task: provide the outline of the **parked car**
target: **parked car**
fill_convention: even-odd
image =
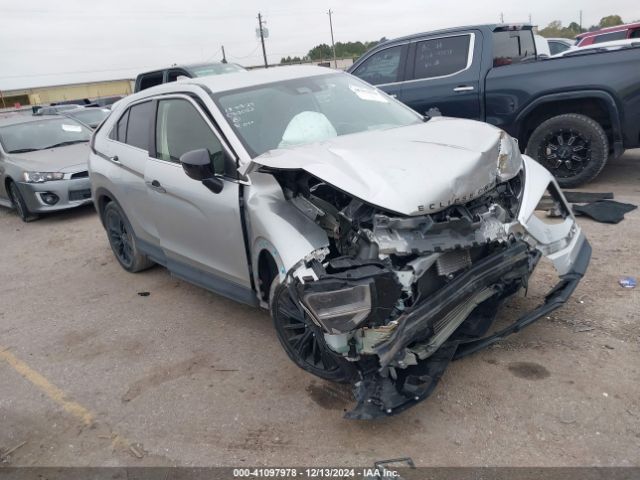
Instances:
[[[32,106],[33,115],[41,116],[46,115],[54,115],[62,113],[62,112],[84,108],[81,104],[62,104],[58,105]]]
[[[178,66],[147,72],[137,75],[135,83],[134,92],[138,92],[147,88],[169,82],[176,81],[179,77],[190,78],[212,75],[216,75],[241,71],[245,71],[245,69],[239,65],[231,63],[214,62],[212,63]]]
[[[72,118],[93,130],[106,118],[107,118],[111,111],[109,108],[97,107],[87,107],[85,108],[70,110],[61,113],[65,116]]]
[[[480,349],[521,328],[560,306],[572,293],[589,263],[590,247],[552,175],[538,163],[520,154],[514,139],[494,126],[469,120],[423,117],[375,88],[346,73],[301,66],[191,79],[142,91],[115,104],[112,114],[93,135],[89,165],[95,203],[116,259],[125,270],[136,273],[158,263],[178,277],[241,302],[269,309],[280,342],[294,364],[323,379],[354,383],[358,404],[348,418],[370,418],[394,414],[428,397],[450,360]],[[501,302],[523,288],[542,255],[552,262],[561,278],[542,304],[497,333],[486,336]],[[549,222],[533,212],[546,191],[563,217]]]
[[[550,55],[556,55],[565,51],[575,46],[576,42],[573,40],[565,38],[547,38],[547,42],[550,50]]]
[[[518,140],[521,148],[551,171],[563,187],[574,187],[594,179],[604,167],[608,159],[619,156],[627,148],[640,147],[640,77],[636,74],[640,63],[640,49],[631,49],[600,55],[586,55],[547,59],[538,62],[531,26],[484,25],[451,29],[419,34],[384,42],[368,52],[349,69],[351,73],[377,86],[422,114],[435,107],[444,115],[486,121],[502,128]]]
[[[36,116],[16,114],[0,116],[0,205],[14,208],[21,219],[26,222],[37,219],[40,214],[76,207],[91,203],[91,193],[87,167],[88,153],[88,144],[91,134],[89,129],[72,119],[59,116]]]
[[[577,47],[575,46],[554,56],[556,57],[562,57],[596,53],[601,53],[629,48],[635,48],[640,47],[640,39],[626,39],[624,40],[619,40],[588,45],[583,47]]]
[[[581,47],[594,44],[626,39],[640,39],[640,22],[626,24],[602,29],[595,31],[582,33],[576,36],[576,45]]]

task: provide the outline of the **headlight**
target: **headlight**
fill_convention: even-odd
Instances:
[[[498,159],[498,178],[499,182],[503,182],[515,177],[517,173],[521,170],[523,163],[517,140],[512,137],[505,132],[502,131]]]
[[[64,178],[64,174],[59,172],[24,172],[24,180],[29,183],[43,183],[49,181],[57,180],[61,180]]]
[[[330,333],[348,332],[358,327],[358,325],[371,314],[371,295],[370,288],[368,284],[347,287],[342,289],[323,292],[306,293],[302,299],[310,311],[326,330]]]

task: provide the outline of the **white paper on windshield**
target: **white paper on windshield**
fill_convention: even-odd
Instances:
[[[78,125],[62,124],[62,129],[67,132],[77,133],[81,133],[82,131],[82,127]]]
[[[350,90],[354,92],[360,99],[368,101],[373,101],[383,103],[388,103],[388,99],[386,98],[376,89],[367,88],[356,85],[349,85]]]

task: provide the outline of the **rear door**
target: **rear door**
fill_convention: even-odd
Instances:
[[[393,45],[374,52],[364,59],[351,73],[365,81],[381,89],[395,98],[399,98],[402,90],[402,81],[404,74],[408,49],[408,43]]]
[[[230,151],[222,142],[214,126],[200,105],[190,97],[182,95],[158,98],[156,105],[155,145],[145,173],[147,187],[152,204],[161,245],[167,260],[167,267],[176,275],[196,284],[238,300],[250,303],[256,299],[252,292],[241,220],[236,164]],[[214,194],[200,182],[187,177],[180,163],[180,156],[189,151],[206,148],[209,152],[214,172],[225,182],[221,193]]]
[[[422,38],[411,43],[408,54],[407,79],[403,84],[400,100],[421,114],[425,114],[432,108],[437,108],[443,116],[482,119],[482,112],[480,100],[480,71],[482,47],[482,37],[480,31],[472,31]]]
[[[137,237],[145,243],[158,246],[158,236],[152,216],[144,176],[148,157],[150,137],[152,132],[152,101],[146,100],[131,105],[120,117],[110,132],[102,153],[116,166],[121,167],[113,170],[114,175],[119,177],[110,179],[113,186],[119,189],[116,196],[132,226]]]

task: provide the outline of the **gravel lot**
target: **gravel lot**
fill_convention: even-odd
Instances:
[[[630,291],[617,285],[620,274],[640,277],[640,211],[631,212],[620,225],[604,225],[580,218],[595,252],[589,271],[568,305],[497,346],[452,364],[431,399],[396,417],[373,422],[346,421],[341,416],[352,402],[349,390],[314,378],[293,366],[278,343],[267,315],[175,279],[160,267],[134,276],[121,269],[111,254],[105,234],[92,207],[55,215],[24,225],[10,210],[0,209],[0,450],[20,446],[5,460],[13,465],[81,466],[140,465],[371,465],[376,460],[409,456],[420,466],[506,465],[515,466],[640,465],[640,287]],[[616,199],[640,205],[640,149],[611,163],[596,182],[581,190],[615,192]],[[515,298],[502,313],[506,319],[537,304],[555,280],[550,267],[542,264],[535,275],[527,298]]]

